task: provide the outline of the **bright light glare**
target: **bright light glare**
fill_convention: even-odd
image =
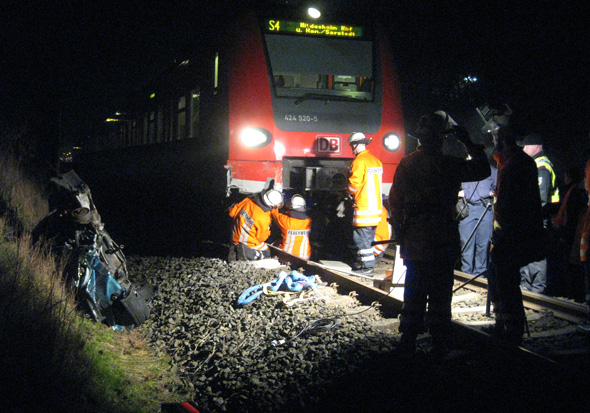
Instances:
[[[316,8],[315,7],[312,7],[308,8],[308,15],[312,18],[316,19],[320,17],[321,16],[321,12]]]
[[[396,151],[400,148],[401,144],[401,141],[398,135],[394,133],[389,133],[384,137],[383,142],[384,145],[386,149],[392,152]]]
[[[248,147],[262,147],[270,142],[270,136],[263,132],[263,130],[255,128],[246,128],[242,133],[240,137],[241,141]]]
[[[286,151],[285,147],[282,143],[278,142],[275,142],[274,149],[276,160],[282,160],[283,157]]]

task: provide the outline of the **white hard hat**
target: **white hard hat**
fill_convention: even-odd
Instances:
[[[283,197],[282,193],[276,190],[272,189],[263,194],[262,199],[263,203],[267,206],[273,208],[275,208],[281,205],[283,201]]]
[[[294,194],[296,195],[293,195],[290,201],[290,208],[296,210],[304,211],[306,207],[306,202],[304,198],[300,195],[298,194]]]
[[[371,139],[366,137],[364,133],[358,132],[353,132],[349,137],[348,141],[349,145],[358,144],[367,144],[371,142]]]

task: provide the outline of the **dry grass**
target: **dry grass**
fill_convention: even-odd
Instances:
[[[64,263],[54,257],[42,246],[32,246],[29,231],[47,214],[47,203],[40,185],[25,170],[22,162],[15,160],[15,153],[0,150],[0,394],[2,410],[12,412],[33,410],[41,411],[144,412],[160,411],[160,404],[183,400],[183,396],[175,390],[180,388],[177,376],[171,369],[170,359],[157,356],[150,348],[140,329],[130,332],[117,332],[90,320],[77,311],[73,295],[62,278]]]
[[[5,206],[10,214],[22,225],[25,230],[29,231],[48,213],[48,205],[47,200],[43,195],[42,185],[26,174],[22,161],[21,163],[14,155],[6,152],[0,152],[0,197],[4,202]]]

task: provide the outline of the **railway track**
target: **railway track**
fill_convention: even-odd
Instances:
[[[590,358],[589,351],[590,335],[579,325],[588,319],[588,308],[584,305],[523,290],[523,301],[527,318],[527,324],[522,346],[515,350],[526,356],[549,362],[574,363]],[[354,276],[349,267],[336,262],[316,262],[303,260],[275,248],[274,250],[280,261],[287,262],[293,266],[308,268],[329,283],[336,283],[344,292],[355,291],[358,295],[358,299],[367,303],[377,301],[386,317],[398,317],[403,301],[403,280],[399,280],[398,268],[394,271],[391,279],[386,279],[386,269],[394,270],[395,256],[391,250],[387,251],[375,273],[374,278]],[[453,334],[462,342],[474,341],[479,342],[494,343],[495,339],[481,331],[481,327],[493,323],[494,319],[487,301],[487,279],[456,271],[452,310],[453,314]]]

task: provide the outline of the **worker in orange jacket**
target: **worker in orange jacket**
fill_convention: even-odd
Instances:
[[[281,206],[283,202],[283,197],[281,192],[272,189],[258,193],[251,197],[246,198],[240,202],[233,205],[229,210],[230,217],[233,218],[233,235],[232,239],[234,246],[230,251],[229,260],[257,260],[270,257],[270,251],[266,241],[271,233],[270,227],[272,219],[271,214],[272,210]]]
[[[391,240],[393,235],[392,232],[392,228],[388,220],[388,212],[385,206],[383,206],[382,211],[381,220],[377,226],[374,241],[384,241]],[[377,244],[373,246],[373,253],[375,257],[377,263],[383,255],[389,244]]]
[[[288,211],[284,214],[275,209],[271,211],[272,218],[281,230],[281,241],[278,247],[289,253],[307,260],[311,257],[311,249],[309,236],[311,231],[311,218],[307,215],[305,199],[300,195],[296,194],[291,197]]]
[[[353,241],[356,252],[353,270],[359,274],[372,275],[376,263],[371,244],[374,239],[377,226],[381,220],[382,210],[382,194],[381,189],[383,169],[382,162],[365,147],[372,141],[362,133],[356,132],[349,135],[349,144],[355,156],[351,166],[347,190],[354,200],[353,210]]]

